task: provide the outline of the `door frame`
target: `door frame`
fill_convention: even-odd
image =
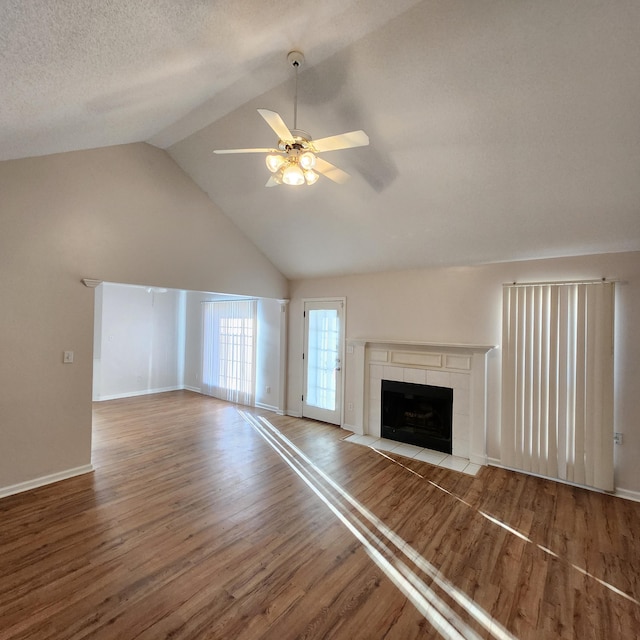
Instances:
[[[312,303],[337,302],[341,304],[342,308],[342,313],[340,319],[340,339],[339,350],[341,370],[340,391],[340,400],[338,408],[339,423],[337,426],[342,429],[344,421],[345,366],[345,350],[346,338],[345,334],[346,328],[346,297],[342,296],[332,296],[330,297],[308,298],[302,298],[303,321],[302,328],[301,368],[302,393],[301,394],[300,415],[304,418],[304,402],[302,399],[306,392],[306,363],[304,356],[306,348],[305,313],[306,303]]]

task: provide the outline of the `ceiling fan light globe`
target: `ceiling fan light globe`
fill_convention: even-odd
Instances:
[[[282,180],[284,184],[291,186],[297,186],[301,185],[305,183],[305,179],[304,174],[301,168],[296,164],[289,164],[284,170],[282,174]]]
[[[272,154],[267,155],[265,160],[267,168],[273,173],[277,172],[282,165],[285,161],[284,157],[280,155]]]
[[[319,176],[320,175],[311,170],[308,170],[304,172],[304,177],[307,184],[310,185],[314,184],[318,180]]]
[[[303,170],[310,170],[314,168],[316,164],[316,158],[314,154],[310,150],[302,153],[299,157],[299,164]]]

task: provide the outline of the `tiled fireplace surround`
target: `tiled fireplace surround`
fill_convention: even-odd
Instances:
[[[361,340],[352,339],[347,341],[347,351],[353,354],[356,393],[354,405],[355,425],[346,425],[357,433],[380,437],[381,431],[381,381],[385,379],[453,388],[453,455],[467,459],[477,464],[486,464],[486,354],[494,347],[488,345],[424,343],[381,340]]]

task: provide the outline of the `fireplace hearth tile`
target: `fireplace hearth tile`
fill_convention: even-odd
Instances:
[[[395,441],[380,438],[375,444],[375,448],[382,451],[391,452],[398,448],[402,443]]]
[[[440,462],[439,466],[457,471],[464,471],[469,464],[469,460],[466,459],[447,455],[445,459]]]
[[[444,453],[427,449],[423,449],[420,453],[415,456],[415,459],[435,465],[439,465],[448,455]]]
[[[428,449],[422,449],[418,447],[395,441],[367,435],[353,434],[343,439],[346,442],[367,447],[428,463],[437,466],[475,476],[480,469],[481,465],[470,463],[468,459],[463,458]]]
[[[409,458],[413,458],[422,451],[425,450],[418,446],[403,443],[393,449],[392,452],[395,454],[401,455]]]

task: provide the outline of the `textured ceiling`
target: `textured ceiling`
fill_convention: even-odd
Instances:
[[[640,249],[640,3],[635,0],[609,2],[581,0],[495,1],[327,0],[323,2],[254,0],[235,2],[158,0],[49,1],[0,0],[0,160],[140,141],[163,147],[288,278],[452,264],[462,264]],[[371,139],[370,147],[325,153],[324,157],[353,175],[344,186],[322,179],[313,187],[265,189],[268,174],[260,155],[213,156],[214,148],[272,146],[276,139],[255,108],[275,109],[293,127],[293,75],[285,54],[295,47],[304,51],[308,63],[300,74],[298,125],[317,138],[362,127]]]

